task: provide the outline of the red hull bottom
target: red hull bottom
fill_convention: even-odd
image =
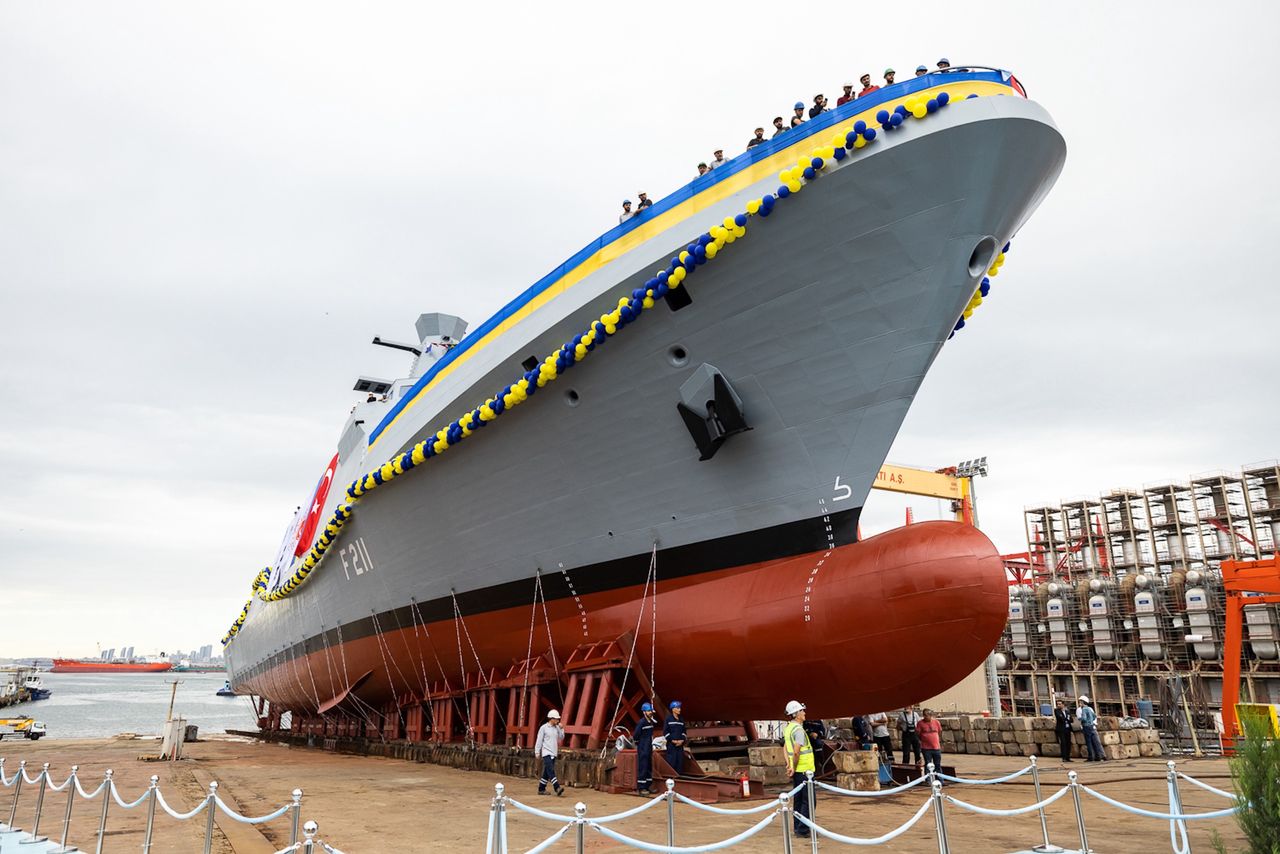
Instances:
[[[641,614],[642,588],[637,586],[546,603],[556,655],[562,660],[578,645],[637,633],[636,662],[653,676],[657,691],[667,700],[679,699],[694,720],[778,719],[787,700],[799,699],[821,718],[897,708],[942,692],[973,671],[994,648],[1007,617],[1007,592],[1002,561],[990,540],[975,528],[951,522],[926,522],[884,533],[864,541],[809,554],[663,581],[659,559],[655,638],[649,607]],[[452,686],[462,685],[459,643],[469,672],[477,671],[476,660],[502,671],[528,655],[531,631],[533,655],[547,652],[548,626],[532,605],[390,630],[289,660],[236,686],[271,700],[277,707],[313,712],[351,689],[360,702],[377,707],[398,697],[427,698],[426,685],[446,677]]]

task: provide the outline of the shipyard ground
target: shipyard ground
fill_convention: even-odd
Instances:
[[[9,772],[24,758],[30,767],[49,761],[51,777],[59,782],[74,763],[87,787],[111,767],[124,797],[137,797],[154,773],[175,810],[195,807],[211,779],[218,779],[224,799],[249,814],[263,814],[288,800],[292,788],[305,789],[303,818],[316,820],[327,843],[348,853],[482,851],[493,783],[503,781],[512,796],[546,809],[569,814],[580,799],[591,814],[603,815],[638,805],[636,798],[571,788],[563,798],[536,798],[536,782],[400,760],[332,753],[319,750],[217,738],[186,745],[185,758],[177,763],[143,762],[138,756],[158,749],[155,741],[106,739],[0,742]],[[1152,810],[1167,811],[1163,759],[1140,759],[1066,765],[1046,758],[1042,777],[1046,794],[1063,785],[1068,768],[1109,796]],[[952,851],[1007,852],[1027,849],[1040,840],[1036,815],[1014,818],[988,818],[951,808],[946,812]],[[1086,797],[1084,804],[1091,847],[1097,852],[1157,852],[1169,845],[1168,823],[1130,816]],[[921,795],[910,793],[873,800],[820,798],[818,820],[838,832],[863,837],[877,836],[906,820],[922,802]],[[682,806],[677,808],[677,844],[689,845],[726,839],[755,822],[713,815]],[[214,850],[226,854],[270,854],[287,844],[287,826],[278,820],[261,831],[241,824],[218,833]],[[1033,803],[1031,784],[954,787],[951,792],[971,803],[1000,809]],[[161,815],[152,853],[201,851],[204,817],[181,824]],[[126,812],[112,805],[105,851],[140,850],[145,815],[141,809]],[[1217,829],[1230,850],[1240,850],[1244,841],[1232,818],[1190,823],[1192,850],[1209,851],[1211,830]],[[552,833],[554,825],[513,811],[509,820],[511,850],[525,850]],[[957,773],[987,778],[1017,769],[1023,760],[1013,757],[957,756]],[[922,852],[937,850],[933,821],[928,815],[910,831],[875,851]],[[1048,808],[1049,835],[1058,846],[1078,847],[1070,797]],[[653,841],[665,841],[665,809],[661,807],[613,826],[622,833]],[[69,842],[91,851],[98,818],[98,805],[77,801]],[[1224,759],[1179,759],[1182,771],[1218,786],[1230,788]],[[66,798],[51,793],[46,799],[42,832],[58,839]],[[774,852],[782,850],[781,833],[775,825],[731,851]],[[1225,801],[1184,784],[1181,790],[1188,812],[1219,809]],[[27,788],[20,799],[16,826],[30,828],[35,797]],[[631,850],[588,830],[587,849],[594,852]],[[0,789],[0,815],[7,817],[13,789]],[[567,837],[550,850],[573,851]],[[824,851],[845,847],[825,841]]]

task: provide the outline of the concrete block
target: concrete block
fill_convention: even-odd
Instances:
[[[1119,730],[1120,739],[1120,743],[1126,745],[1135,745],[1139,743],[1139,737],[1137,732],[1133,730]]]
[[[1013,731],[1031,731],[1033,718],[1023,717],[1012,717],[1008,718],[1003,718],[1001,722],[1007,722],[1007,726],[1002,726],[1002,729],[1007,729]]]
[[[998,756],[1002,756],[1006,755],[1006,745],[1003,743],[992,743],[988,745],[990,755]]]
[[[1128,759],[1138,758],[1141,755],[1138,744],[1124,744],[1120,745],[1122,757]]]
[[[1104,746],[1104,757],[1108,759],[1119,759],[1124,758],[1123,746],[1118,744],[1108,744]]]
[[[1032,730],[1037,731],[1052,731],[1054,727],[1054,719],[1042,716],[1032,719]]]
[[[985,742],[973,744],[974,752],[981,755],[990,755],[992,745]]]
[[[783,746],[760,746],[748,748],[749,763],[753,766],[785,766],[786,758]]]
[[[967,737],[966,741],[973,743],[987,743],[990,738],[990,734],[986,729],[972,731]]]
[[[1019,744],[1029,744],[1033,742],[1033,733],[1029,731],[1017,731],[1011,734],[1014,736],[1014,741]]]
[[[785,767],[752,765],[748,770],[749,779],[760,781],[766,785],[776,785],[789,782],[790,778]]]
[[[1060,746],[1056,743],[1043,743],[1038,746],[1038,756],[1051,757],[1061,757]]]
[[[1163,755],[1163,750],[1162,745],[1157,742],[1153,743],[1148,742],[1137,745],[1140,756],[1147,757],[1159,757]]]
[[[1152,729],[1141,729],[1136,731],[1138,735],[1138,743],[1159,743],[1160,739],[1160,734],[1158,730]]]
[[[857,791],[879,791],[880,787],[878,771],[870,773],[839,773],[836,777],[836,785],[841,788]]]
[[[1107,730],[1118,730],[1120,719],[1114,716],[1099,716],[1097,723],[1097,727],[1100,731]]]
[[[1121,734],[1118,732],[1111,731],[1113,732],[1100,732],[1099,735],[1101,742],[1104,746],[1111,745],[1117,745],[1121,743]]]
[[[975,720],[975,716],[969,715],[960,715],[953,719],[957,725],[957,729],[964,730],[969,730],[973,729],[973,721]]]
[[[831,756],[838,772],[847,774],[873,772],[878,770],[878,759],[874,751],[839,751]]]
[[[991,728],[991,724],[995,721],[995,719],[984,717],[975,717],[971,719],[971,728],[975,730],[987,730]]]

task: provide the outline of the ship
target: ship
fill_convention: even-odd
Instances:
[[[225,665],[220,664],[197,663],[183,662],[173,666],[173,672],[190,673],[226,673]]]
[[[154,662],[137,659],[118,659],[112,660],[90,659],[67,659],[55,658],[51,669],[52,673],[113,673],[166,672],[172,669],[172,665],[167,661],[158,661]]]
[[[539,656],[558,664],[587,644],[616,641],[665,698],[679,698],[694,720],[772,719],[797,697],[818,717],[894,708],[937,694],[967,675],[989,655],[1004,627],[1008,600],[1001,557],[976,527],[950,522],[921,523],[859,539],[860,509],[927,371],[952,336],[974,334],[973,317],[1015,236],[1048,193],[1064,165],[1066,143],[1046,110],[1006,70],[971,68],[907,80],[826,112],[733,158],[600,236],[473,330],[457,316],[419,315],[415,343],[375,342],[405,350],[411,363],[402,379],[359,378],[360,393],[310,501],[299,509],[273,561],[253,579],[253,594],[223,641],[231,686],[300,717],[428,700],[434,686],[456,690]]]

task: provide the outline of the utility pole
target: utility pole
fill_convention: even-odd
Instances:
[[[166,720],[167,722],[173,720],[173,711],[176,698],[176,694],[177,686],[185,681],[176,679],[168,683],[172,685],[171,697]]]

